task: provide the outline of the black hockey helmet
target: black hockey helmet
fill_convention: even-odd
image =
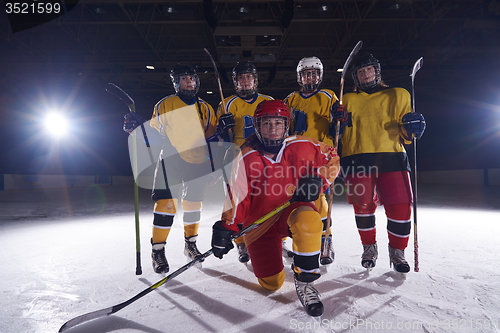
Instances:
[[[357,87],[363,89],[371,89],[377,86],[381,80],[381,69],[380,62],[371,54],[365,54],[361,55],[356,59],[351,68],[351,74],[356,86]],[[374,80],[368,82],[360,83],[358,76],[358,71],[363,68],[373,66],[375,71],[375,75]]]
[[[200,84],[199,78],[194,68],[188,65],[177,64],[171,69],[170,73],[170,77],[172,81],[176,94],[179,95],[185,96],[190,98],[195,97],[199,90]],[[193,78],[194,82],[194,89],[185,89],[181,88],[181,79],[185,76],[189,76]]]
[[[241,61],[243,62],[238,62],[235,66],[232,71],[232,78],[234,86],[235,86],[236,92],[241,98],[252,97],[257,91],[258,83],[258,79],[257,68],[251,62],[247,61]],[[240,86],[238,82],[238,75],[248,73],[253,74],[254,80],[253,87],[246,89]]]

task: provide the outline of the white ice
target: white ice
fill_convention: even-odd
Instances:
[[[379,261],[369,276],[360,265],[361,244],[356,230],[353,211],[343,197],[336,197],[333,208],[333,241],[337,258],[316,283],[326,310],[320,320],[314,320],[305,313],[296,295],[289,261],[285,262],[286,279],[282,288],[274,293],[263,291],[250,269],[237,261],[237,250],[232,250],[222,261],[212,256],[203,263],[203,269],[192,268],[113,315],[81,324],[67,331],[71,333],[132,332],[158,333],[163,332],[492,332],[499,332],[500,310],[500,188],[422,185],[419,189],[418,225],[420,272],[411,271],[405,279],[390,269],[388,261],[386,223],[383,206],[377,210]],[[18,191],[0,192],[0,312],[0,333],[57,332],[63,323],[79,315],[109,307],[127,300],[164,277],[153,272],[150,260],[150,246],[152,207],[148,191],[140,190],[140,227],[143,275],[136,275],[133,188],[128,186],[111,186],[82,189]],[[186,263],[181,215],[178,213],[168,240],[167,255],[172,272]],[[209,250],[212,224],[220,216],[221,204],[216,198],[211,202],[205,202],[198,244],[202,252]],[[414,268],[413,233],[405,255]]]

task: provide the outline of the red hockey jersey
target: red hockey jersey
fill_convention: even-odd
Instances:
[[[297,185],[299,178],[305,175],[318,174],[323,178],[324,190],[333,183],[339,172],[339,157],[333,147],[313,139],[302,136],[293,136],[286,139],[284,145],[273,161],[259,152],[259,144],[254,135],[247,139],[241,150],[237,164],[233,169],[233,173],[231,179],[233,203],[227,195],[224,212],[221,217],[225,222],[228,229],[238,231],[238,223],[246,227],[277,207],[291,199]]]

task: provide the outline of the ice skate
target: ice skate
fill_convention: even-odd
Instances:
[[[378,258],[378,248],[376,242],[375,244],[371,244],[367,245],[363,244],[364,251],[361,257],[362,258],[361,265],[365,268],[366,268],[368,272],[372,270],[375,267],[377,258]]]
[[[320,261],[321,265],[328,265],[334,262],[334,252],[332,244],[331,235],[328,237],[327,244],[325,247],[324,245],[326,237],[323,234],[322,239]]]
[[[293,258],[293,252],[287,247],[286,242],[284,239],[282,242],[282,253],[283,257],[288,258]]]
[[[315,287],[313,281],[309,282],[300,281],[299,275],[295,273],[294,276],[296,290],[298,297],[307,313],[313,317],[318,317],[322,315],[324,310],[324,307],[319,297],[319,293]],[[301,273],[300,276],[305,275],[304,273]],[[313,274],[307,274],[312,276]]]
[[[197,258],[202,256],[202,254],[198,249],[196,243],[197,235],[193,236],[187,237],[185,239],[185,246],[184,253],[187,257],[189,262],[190,261],[194,260]],[[203,258],[196,263],[197,268],[201,268],[201,264],[204,260]]]
[[[410,271],[410,267],[404,256],[404,250],[401,250],[393,248],[390,245],[388,246],[389,250],[390,265],[395,271],[404,275]]]
[[[240,263],[245,263],[249,261],[249,254],[246,246],[245,243],[237,243],[238,254],[239,256],[238,258]]]
[[[156,273],[167,273],[169,270],[169,265],[165,255],[165,246],[166,242],[161,242],[163,243],[152,243],[152,264],[153,268]]]

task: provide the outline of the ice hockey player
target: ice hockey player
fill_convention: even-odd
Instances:
[[[290,113],[288,107],[280,100],[262,101],[257,107],[254,116],[255,133],[246,139],[241,148],[239,161],[232,176],[233,182],[233,198],[240,198],[232,204],[229,195],[226,197],[225,210],[220,221],[213,225],[212,248],[214,255],[221,259],[233,246],[231,239],[232,234],[249,225],[293,197],[294,203],[264,222],[244,236],[254,271],[260,285],[267,290],[277,290],[284,284],[285,276],[282,254],[282,237],[292,235],[293,261],[292,268],[298,297],[309,315],[320,316],[323,312],[323,306],[313,282],[320,277],[319,260],[321,241],[322,222],[314,202],[336,177],[339,171],[339,158],[334,148],[311,138],[296,136],[287,137],[290,121]],[[243,188],[247,189],[248,193],[238,193]]]
[[[211,162],[207,159],[205,150],[191,150],[169,157],[168,162],[160,158],[159,162],[156,167],[152,198],[154,202],[154,216],[151,242],[152,246],[152,263],[155,273],[165,273],[169,271],[169,265],[165,255],[165,245],[176,213],[177,199],[181,195],[173,191],[164,177],[182,182],[186,188],[186,181],[193,173],[206,174],[204,170],[211,170],[207,165]],[[178,64],[171,69],[170,76],[176,94],[162,98],[155,106],[150,124],[163,135],[167,137],[168,143],[181,152],[182,140],[169,134],[169,124],[162,123],[166,118],[161,115],[191,105],[196,107],[201,126],[207,141],[216,139],[216,114],[210,105],[197,96],[200,85],[199,77],[192,66]],[[184,212],[183,219],[184,225],[185,247],[184,254],[191,260],[201,255],[196,244],[201,213],[203,192],[207,183],[204,179],[200,178],[196,181],[190,181],[181,200],[182,208]],[[126,117],[124,128],[128,133],[139,125],[132,117]]]
[[[219,133],[223,138],[229,139],[229,129],[232,129],[233,135],[231,141],[240,146],[244,143],[246,137],[254,133],[253,118],[256,106],[261,102],[265,100],[274,100],[271,96],[258,93],[258,76],[257,69],[251,62],[245,61],[237,63],[232,71],[232,78],[236,92],[236,94],[229,97],[225,98],[226,111],[222,110],[223,104],[219,104],[217,115],[218,115]],[[239,253],[239,261],[244,263],[249,261],[249,255],[242,238],[235,240]]]
[[[292,121],[292,134],[297,134],[309,137],[333,146],[333,138],[335,134],[330,132],[332,120],[331,112],[336,110],[338,106],[337,97],[332,90],[324,89],[320,89],[319,87],[323,79],[323,65],[320,59],[314,56],[302,58],[299,62],[296,70],[297,74],[297,81],[300,87],[300,91],[294,91],[285,98],[284,102],[289,106],[293,120]],[[324,192],[316,203],[317,208],[320,212],[324,226],[323,231],[322,242],[327,242],[327,247],[322,246],[322,251],[320,259],[321,264],[326,265],[331,264],[334,259],[334,252],[331,240],[331,232],[326,238],[327,212],[327,197],[330,191]]]
[[[403,144],[410,144],[413,137],[420,138],[425,130],[425,119],[420,113],[412,113],[410,93],[402,88],[389,88],[381,78],[381,67],[379,61],[370,54],[358,56],[352,67],[352,76],[355,83],[355,91],[344,95],[343,102],[347,110],[340,110],[334,114],[334,118],[341,120],[344,127],[341,138],[342,144],[342,169],[344,173],[347,199],[354,208],[356,223],[364,250],[362,256],[361,265],[369,270],[375,267],[378,256],[376,237],[375,211],[379,200],[384,207],[387,218],[387,229],[389,241],[389,251],[390,265],[399,273],[409,273],[410,267],[404,256],[404,251],[407,246],[411,227],[411,211],[412,193],[409,175],[410,168],[407,155]]]

